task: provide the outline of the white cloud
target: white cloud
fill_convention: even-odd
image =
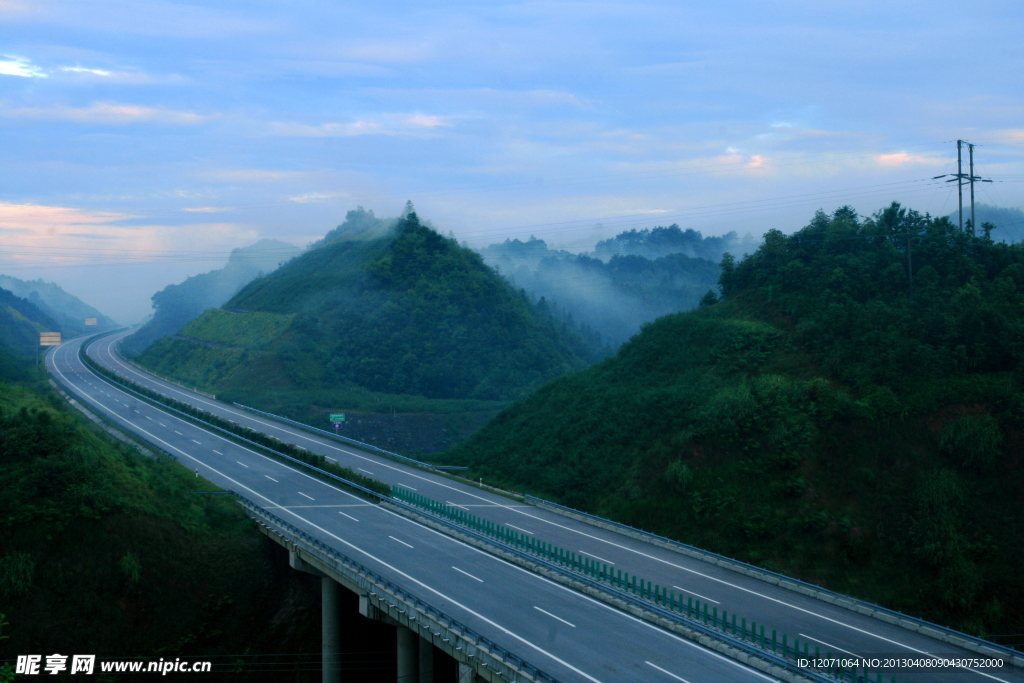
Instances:
[[[199,173],[200,177],[206,180],[225,182],[270,182],[301,177],[306,175],[302,172],[261,169],[214,169]]]
[[[104,102],[98,102],[85,107],[72,107],[64,105],[55,105],[44,107],[0,108],[0,117],[37,120],[61,120],[95,124],[127,124],[143,122],[152,122],[182,125],[192,125],[202,123],[214,117],[210,115],[202,115],[190,112],[178,111],[155,107]]]
[[[449,127],[454,125],[442,117],[418,113],[411,114],[392,114],[382,115],[379,120],[367,119],[345,122],[331,122],[319,124],[311,124],[276,122],[270,124],[270,134],[291,137],[345,137],[365,135],[406,135],[438,128]]]
[[[47,74],[42,70],[32,64],[29,59],[11,55],[2,55],[0,58],[0,75],[14,76],[28,78],[46,78]]]
[[[934,166],[946,163],[946,159],[939,158],[902,152],[897,153],[883,154],[873,157],[878,165],[888,167],[900,167],[910,165],[929,165]]]

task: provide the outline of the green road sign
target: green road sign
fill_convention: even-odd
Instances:
[[[345,422],[345,413],[334,413],[330,415],[330,422]]]

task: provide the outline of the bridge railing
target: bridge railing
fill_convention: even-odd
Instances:
[[[400,605],[405,608],[407,618],[429,627],[431,622],[444,628],[447,633],[458,638],[472,648],[461,647],[469,656],[476,657],[482,665],[495,669],[510,681],[524,680],[519,676],[538,683],[559,683],[557,679],[520,657],[356,561],[344,555],[292,524],[269,512],[239,494],[231,492],[238,502],[254,520],[275,532],[325,565],[338,571],[370,596],[393,607]]]

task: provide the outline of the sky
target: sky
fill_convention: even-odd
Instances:
[[[1024,207],[1024,67],[1020,2],[727,0],[716,2],[421,2],[357,3],[344,1],[0,0],[0,271],[22,279],[50,279],[126,325],[147,316],[151,294],[168,284],[222,266],[230,250],[269,237],[304,246],[343,221],[347,211],[361,205],[381,216],[398,215],[407,200],[438,229],[474,246],[534,235],[554,246],[580,251],[623,230],[675,223],[711,235],[800,229],[819,208],[829,211],[848,203],[867,216],[894,200],[924,212],[944,215],[957,207],[956,189],[935,175],[956,172],[956,139],[975,142],[976,173],[996,182],[978,185],[978,201],[1005,207]]]

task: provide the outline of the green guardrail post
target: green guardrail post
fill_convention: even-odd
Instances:
[[[760,645],[765,648],[765,629],[763,625],[760,628]]]
[[[788,656],[788,651],[787,636],[784,632],[782,635],[782,654],[784,658]]]
[[[709,619],[709,616],[708,603],[704,603],[703,618],[703,623],[707,624]]]
[[[771,648],[774,653],[775,652],[777,651],[776,629],[772,629]]]
[[[742,618],[742,622],[741,627],[742,628],[741,637],[744,641],[748,639],[747,634],[747,629],[746,618]]]
[[[713,607],[712,627],[718,628],[719,624],[718,623],[718,612],[717,607]]]
[[[688,617],[692,616],[692,598],[688,596],[687,599],[686,609],[686,613]]]
[[[735,612],[732,616],[731,629],[731,634],[736,635],[737,626],[736,621],[736,615]]]

